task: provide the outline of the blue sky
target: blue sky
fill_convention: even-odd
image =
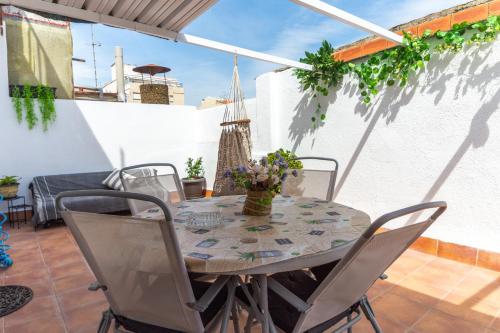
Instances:
[[[368,35],[364,32],[350,27],[301,7],[287,0],[220,0],[213,7],[183,30],[186,33],[275,55],[298,60],[306,50],[312,51],[318,48],[322,40],[326,39],[337,47]],[[99,25],[94,25],[95,39],[103,45],[96,48],[98,80],[101,85],[111,80],[110,66],[114,60],[114,46],[123,46],[125,63],[140,65],[153,63],[169,67],[173,70],[168,75],[176,78],[184,84],[186,104],[198,105],[204,96],[226,96],[232,73],[232,55],[195,46],[178,43],[125,30]],[[465,2],[465,0],[325,0],[329,3],[387,28]],[[86,63],[74,63],[75,85],[94,86],[94,72],[92,62],[91,37],[91,29],[89,24],[72,24],[74,44],[74,57],[86,59]],[[255,78],[261,74],[282,66],[239,57],[240,80],[246,97],[255,97]]]

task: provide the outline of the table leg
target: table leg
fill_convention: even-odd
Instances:
[[[263,333],[269,333],[270,319],[268,307],[268,296],[267,277],[263,274],[258,274],[256,278],[260,288],[259,293],[259,302],[263,317],[262,328]]]
[[[230,317],[231,312],[233,308],[234,302],[235,290],[236,286],[233,276],[228,282],[227,284],[228,292],[226,303],[224,307],[224,310],[221,325],[220,332],[222,333],[226,333],[228,324]]]

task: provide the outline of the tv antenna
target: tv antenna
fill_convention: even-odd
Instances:
[[[93,59],[94,73],[95,83],[95,87],[98,88],[98,81],[96,64],[96,60],[95,47],[100,47],[103,45],[99,42],[95,41],[94,36],[94,24],[91,24],[91,34],[92,44]]]

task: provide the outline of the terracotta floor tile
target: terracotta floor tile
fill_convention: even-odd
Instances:
[[[5,328],[5,333],[46,333],[65,333],[67,332],[64,326],[64,322],[60,317],[56,316],[50,316],[43,318],[39,318],[39,320],[35,320],[18,324],[14,326],[8,327]]]
[[[66,276],[59,279],[54,279],[54,284],[56,293],[60,294],[76,289],[84,287],[88,287],[91,283],[95,281],[95,277],[89,272],[80,273],[75,275]]]
[[[62,253],[59,253],[55,255],[44,255],[44,260],[47,265],[51,268],[53,267],[57,267],[69,264],[78,263],[84,264],[84,259],[80,251],[78,250],[74,250],[74,251]]]
[[[476,323],[477,325],[487,327],[492,322],[500,308],[492,305],[485,301],[477,298],[471,298],[465,297],[456,293],[451,293],[436,305],[435,308],[450,315],[457,317],[470,322]]]
[[[377,297],[382,295],[387,292],[393,288],[396,285],[386,280],[377,280],[373,286],[371,287],[367,293],[369,299],[371,300]]]
[[[466,276],[464,280],[460,282],[454,290],[454,292],[465,297],[480,299],[486,301],[492,305],[500,307],[500,272],[493,271],[481,268],[476,268]]]
[[[423,268],[411,274],[405,279],[398,283],[404,286],[407,280],[420,282],[422,284],[428,285],[445,290],[450,290],[454,288],[460,281],[464,279],[465,274],[460,274],[452,272],[448,272],[444,269],[433,267],[424,266]]]
[[[418,332],[425,333],[429,332],[444,333],[477,333],[482,332],[487,328],[481,327],[475,324],[450,315],[437,310],[432,310],[425,315],[416,325],[411,328]]]
[[[86,286],[85,287],[69,291],[63,294],[58,294],[58,298],[62,309],[65,313],[79,307],[84,306],[89,304],[93,304],[105,301],[105,297],[101,291],[89,291]]]
[[[424,287],[420,286],[414,289],[418,290],[414,290],[400,285],[396,285],[390,291],[390,293],[396,295],[404,297],[422,305],[428,307],[432,307],[438,303],[442,297],[444,297],[447,292],[440,289],[432,289],[428,287]]]
[[[56,300],[55,296],[37,297],[35,294],[33,300],[20,309],[4,317],[4,325],[6,328],[9,327],[32,321],[38,321],[43,318],[60,315],[60,312]]]
[[[410,327],[428,311],[429,307],[423,305],[401,296],[388,292],[375,300],[372,304],[376,315],[381,314],[406,327]]]
[[[416,251],[408,250],[388,270],[389,280],[377,281],[368,293],[376,312],[377,318],[385,332],[442,333],[450,332],[455,333],[468,332],[500,333],[500,290],[499,282],[500,273],[455,262]],[[0,283],[22,284],[31,287],[35,293],[35,299],[24,308],[8,316],[0,318],[0,333],[17,332],[63,332],[80,333],[95,332],[102,312],[108,305],[101,292],[91,292],[87,290],[88,284],[95,279],[85,262],[72,236],[65,226],[56,226],[34,232],[32,226],[22,226],[20,230],[14,229],[9,241],[13,247],[14,266],[4,271],[0,271]],[[368,322],[364,319],[354,328],[354,332],[374,332]],[[261,332],[260,325],[254,325],[251,332]],[[229,324],[229,332],[233,332],[232,324]],[[2,331],[4,325],[9,330]]]
[[[413,250],[408,250],[388,269],[386,273],[390,276],[395,273],[405,276],[415,271],[434,259],[432,257]]]
[[[493,321],[489,327],[489,328],[498,332],[500,332],[500,309],[496,317]]]
[[[419,277],[410,277],[399,282],[398,286],[409,290],[407,291],[400,290],[400,292],[413,292],[425,295],[417,300],[429,300],[426,296],[434,298],[440,300],[453,290],[453,285],[440,284],[436,284],[431,281],[433,280],[426,279],[422,279]]]
[[[475,267],[467,264],[461,263],[447,259],[436,257],[428,263],[425,268],[428,269],[435,269],[439,271],[445,272],[449,274],[453,273],[454,274],[463,275],[471,272]]]
[[[50,273],[52,278],[55,279],[59,279],[63,277],[72,275],[88,273],[89,269],[88,268],[84,262],[74,262],[68,264],[50,268]]]
[[[27,272],[22,272],[18,274],[12,275],[6,275],[5,280],[6,284],[24,284],[28,285],[32,283],[45,282],[50,283],[50,276],[49,272],[47,268],[43,267],[43,268],[36,270],[31,270]],[[17,263],[14,264],[17,265]]]
[[[399,333],[408,332],[409,328],[399,323],[392,320],[387,316],[383,314],[376,314],[376,318],[379,325],[382,329],[384,333]],[[368,320],[364,316],[361,320],[353,326],[353,333],[369,333],[374,332],[373,328]]]
[[[100,322],[103,310],[104,311],[109,308],[109,304],[106,302],[100,302],[80,307],[75,309],[64,313],[64,318],[67,328],[69,332],[79,332],[86,329],[93,328],[95,333]]]
[[[22,273],[31,272],[43,269],[46,267],[42,259],[36,258],[31,258],[21,261],[15,261],[14,264],[5,270],[5,275],[7,276],[14,275]]]

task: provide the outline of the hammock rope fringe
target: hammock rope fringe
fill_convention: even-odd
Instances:
[[[225,111],[221,125],[222,129],[219,144],[218,160],[215,181],[213,189],[213,196],[219,196],[239,194],[244,194],[245,190],[232,188],[231,184],[224,176],[225,171],[241,165],[246,165],[251,158],[251,151],[252,147],[250,125],[250,120],[247,116],[244,100],[244,96],[241,87],[238,70],[237,57],[235,54],[233,73],[228,99],[226,101]]]

